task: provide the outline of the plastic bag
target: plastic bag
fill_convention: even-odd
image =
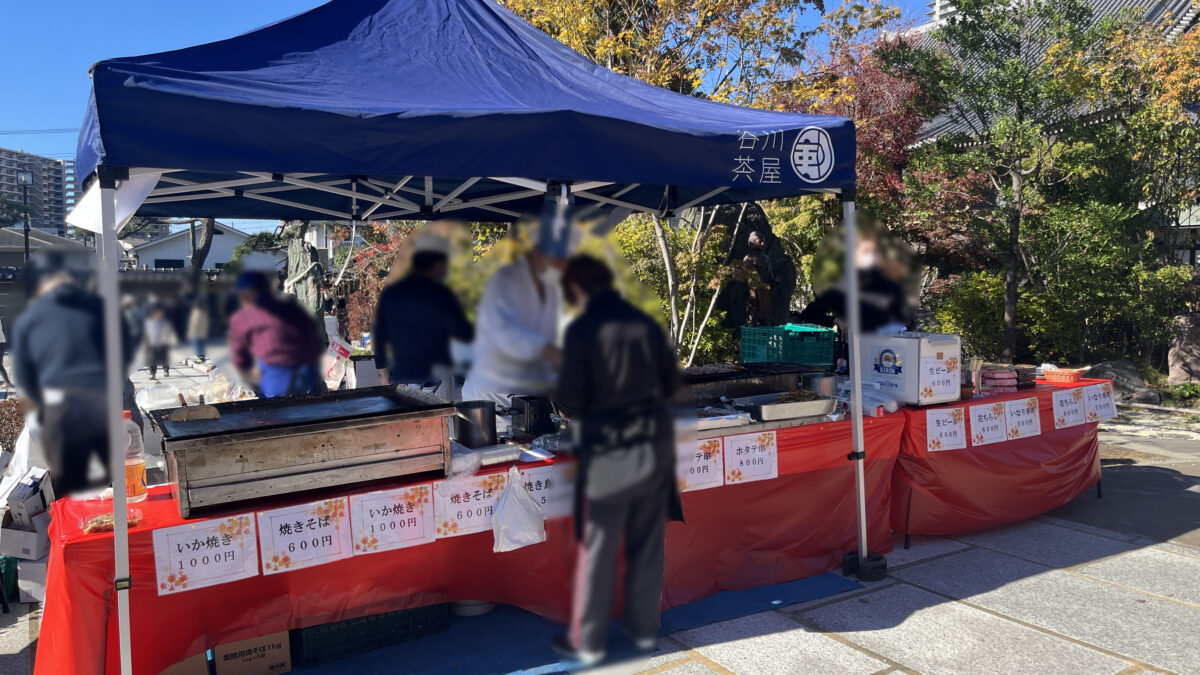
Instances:
[[[338,390],[346,375],[347,368],[350,364],[350,359],[352,352],[350,345],[335,336],[331,336],[330,342],[326,351],[323,364],[324,378],[328,390]]]
[[[513,466],[509,470],[506,486],[498,501],[492,520],[494,539],[494,552],[504,552],[543,542],[546,538],[543,513],[524,484],[517,468]]]

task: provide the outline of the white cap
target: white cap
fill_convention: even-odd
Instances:
[[[415,236],[413,253],[429,252],[438,253],[449,257],[451,251],[449,240],[439,235],[428,233],[420,233]]]

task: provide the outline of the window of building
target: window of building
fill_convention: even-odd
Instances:
[[[168,259],[156,258],[154,262],[154,269],[182,269],[185,265],[184,259]]]

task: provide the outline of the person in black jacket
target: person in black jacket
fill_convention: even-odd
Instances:
[[[652,653],[657,643],[665,551],[665,528],[669,510],[675,520],[683,520],[675,475],[674,427],[667,404],[681,382],[675,354],[659,324],[620,297],[613,287],[613,273],[600,261],[581,255],[570,259],[562,278],[565,300],[585,310],[567,329],[556,406],[578,431],[579,465],[576,488],[576,531],[585,551],[577,561],[575,597],[568,634],[553,641],[559,656],[590,666],[603,660],[615,589],[618,553],[623,535],[626,570],[624,599],[625,625],[638,650]]]

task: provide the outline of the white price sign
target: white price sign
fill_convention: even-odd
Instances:
[[[1004,402],[1007,428],[1007,440],[1021,439],[1041,435],[1040,418],[1040,409],[1037,396],[1023,399],[1011,400]]]
[[[717,437],[677,443],[677,456],[676,471],[677,481],[680,492],[696,491],[724,485],[724,463],[722,438]]]
[[[541,466],[523,470],[520,473],[527,490],[542,509],[544,519],[562,518],[572,515],[574,509],[575,481],[577,466],[576,462],[563,462],[547,466]]]
[[[347,498],[339,498],[259,512],[257,516],[260,548],[264,574],[272,574],[316,566],[352,557],[352,532],[347,511]]]
[[[772,479],[778,476],[778,458],[775,431],[726,436],[723,443],[724,455],[725,483],[730,484]]]
[[[1084,390],[1080,387],[1069,389],[1062,389],[1054,391],[1052,395],[1053,410],[1056,430],[1084,424],[1086,420],[1084,401]]]
[[[1084,387],[1084,393],[1086,417],[1088,422],[1097,422],[1117,417],[1113,395],[1113,386],[1111,382],[1104,382]]]
[[[961,388],[961,379],[959,359],[955,358],[942,359],[925,357],[920,359],[921,379],[919,396],[921,400],[951,396],[957,397]]]
[[[439,538],[457,536],[492,530],[492,516],[497,502],[505,486],[507,478],[506,471],[491,474],[446,480],[434,484],[436,534]]]
[[[971,442],[972,446],[980,446],[1004,441],[1007,437],[1007,426],[1004,402],[990,404],[971,406],[969,410],[970,414]]]
[[[357,555],[403,548],[433,542],[435,538],[435,523],[431,483],[350,496],[350,514],[353,536],[353,553]]]
[[[258,550],[254,520],[251,515],[240,515],[222,519],[196,522],[155,530],[153,540],[159,596],[221,584],[258,575]]]
[[[965,415],[963,408],[951,408],[949,409],[931,409],[926,411],[926,425],[927,447],[928,451],[936,451],[964,449],[966,445]]]

